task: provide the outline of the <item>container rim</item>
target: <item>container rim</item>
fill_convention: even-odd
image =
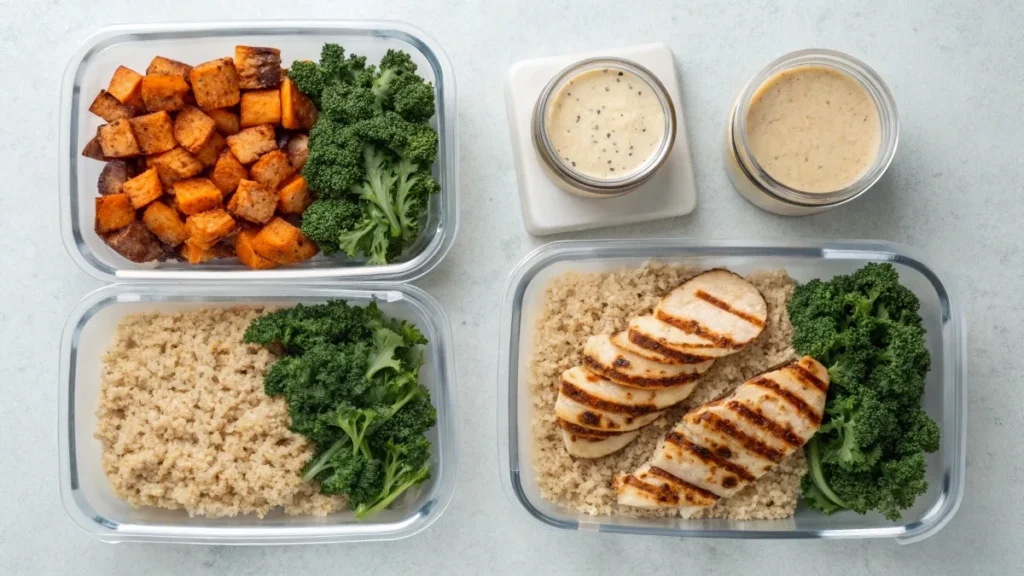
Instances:
[[[497,425],[499,473],[507,495],[530,517],[547,526],[568,530],[679,537],[757,539],[850,539],[891,537],[901,544],[919,542],[937,533],[953,518],[962,503],[966,462],[967,402],[966,326],[960,294],[949,275],[923,261],[912,248],[895,242],[863,240],[838,241],[807,239],[791,241],[663,239],[624,239],[555,241],[535,249],[520,261],[510,274],[505,286],[501,307],[497,393]],[[905,524],[891,527],[784,531],[712,529],[706,530],[603,524],[598,516],[591,522],[557,518],[538,509],[526,495],[522,478],[518,432],[518,409],[519,353],[513,354],[513,343],[518,344],[522,328],[524,295],[531,281],[544,269],[557,262],[595,259],[696,257],[713,258],[717,256],[772,257],[851,259],[898,263],[920,272],[949,304],[942,311],[942,323],[950,325],[951,339],[949,350],[965,360],[955,368],[944,364],[944,374],[948,374],[943,392],[949,402],[944,402],[941,426],[953,439],[947,447],[951,470],[942,476],[942,489],[936,503],[920,517]]]
[[[398,20],[278,19],[255,20],[191,21],[106,25],[90,34],[67,63],[62,79],[58,123],[58,186],[61,236],[65,249],[78,267],[91,276],[106,283],[129,281],[216,281],[223,280],[266,281],[336,279],[358,282],[371,281],[411,281],[421,278],[435,268],[450,252],[459,228],[459,176],[456,83],[452,62],[438,43],[421,29]],[[437,228],[429,242],[419,253],[407,261],[379,266],[354,265],[258,270],[199,267],[192,269],[124,269],[104,263],[86,246],[77,218],[79,203],[78,162],[80,158],[78,129],[80,81],[83,74],[82,65],[94,54],[122,40],[129,42],[157,38],[182,38],[220,34],[226,37],[260,34],[288,35],[317,33],[326,35],[346,32],[400,40],[420,50],[433,69],[438,100],[439,169],[443,175],[444,186],[436,201],[439,205]]]
[[[57,437],[59,465],[58,483],[63,508],[76,527],[101,541],[110,543],[139,542],[181,544],[253,545],[278,545],[388,541],[408,538],[429,528],[444,512],[452,501],[456,488],[459,456],[455,358],[449,320],[440,304],[426,292],[409,284],[355,283],[337,286],[323,284],[298,287],[290,284],[248,283],[241,285],[225,283],[193,283],[182,286],[151,282],[111,284],[94,290],[81,299],[69,315],[62,330],[59,354]],[[156,526],[121,523],[108,519],[86,507],[76,490],[79,485],[75,431],[75,412],[77,341],[85,325],[102,309],[118,303],[174,302],[243,304],[253,300],[289,300],[312,301],[331,298],[403,302],[418,310],[429,321],[438,341],[429,343],[436,349],[437,389],[431,397],[438,412],[437,475],[433,490],[419,509],[399,521],[387,523],[330,524],[273,528],[255,526],[210,527]]]

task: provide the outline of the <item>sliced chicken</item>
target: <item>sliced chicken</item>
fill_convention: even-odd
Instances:
[[[561,420],[557,420],[563,441],[569,454],[574,457],[591,459],[605,456],[622,449],[638,437],[640,431],[616,432],[598,432]]]
[[[661,388],[692,383],[695,384],[703,372],[693,368],[708,364],[667,364],[648,359],[616,346],[608,334],[590,336],[585,346],[583,353],[585,367],[589,370],[621,385],[636,388]]]
[[[755,286],[735,273],[721,269],[714,269],[694,276],[673,290],[660,301],[653,314],[656,318],[685,332],[702,337],[720,348],[737,350],[756,338],[764,329],[767,318],[767,304]]]
[[[681,361],[680,359],[662,354],[656,351],[641,347],[630,340],[628,331],[622,331],[611,335],[610,339],[613,344],[618,348],[625,351],[662,364],[677,365],[698,373],[703,373],[714,364],[714,360],[706,360],[695,363]]]
[[[556,416],[568,422],[598,431],[623,431],[634,430],[652,422],[666,409],[684,400],[692,391],[697,382],[668,387],[641,389],[623,386],[601,377],[581,367],[575,367],[564,372],[555,406]]]
[[[742,384],[729,396],[701,406],[687,413],[659,444],[649,464],[664,471],[678,479],[722,498],[729,497],[765,474],[804,445],[820,426],[829,380],[826,368],[808,356],[798,361],[755,377]],[[667,499],[639,499],[634,489],[618,488],[619,503],[628,505],[652,507],[678,507]]]
[[[720,347],[713,342],[699,335],[686,332],[662,321],[651,315],[633,317],[628,326],[628,334],[630,341],[639,346],[688,363],[701,363],[735,353],[737,349],[730,347]]]
[[[645,464],[632,474],[620,473],[613,480],[613,487],[618,494],[618,502],[623,505],[648,508],[659,507],[672,507],[680,509],[681,515],[688,516],[704,508],[714,505],[719,498],[712,493],[687,482],[656,466]]]

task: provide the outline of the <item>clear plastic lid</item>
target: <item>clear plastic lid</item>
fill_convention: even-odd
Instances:
[[[444,258],[454,241],[459,222],[457,115],[453,67],[439,45],[418,29],[400,22],[364,21],[277,21],[120,25],[103,28],[88,38],[70,61],[64,75],[61,98],[59,158],[61,229],[65,246],[73,260],[89,274],[105,282],[133,280],[194,281],[236,279],[255,280],[326,279],[408,281],[426,274]],[[440,149],[434,172],[442,190],[432,198],[420,237],[394,262],[380,266],[366,266],[362,261],[320,255],[306,262],[270,270],[250,270],[235,259],[217,260],[198,265],[174,261],[135,264],[116,253],[93,231],[98,178],[104,163],[80,155],[103,120],[87,111],[98,91],[105,88],[119,64],[143,72],[153,57],[159,55],[193,64],[233,54],[235,44],[280,48],[284,66],[296,60],[317,59],[325,42],[340,43],[348,52],[363,55],[375,63],[389,49],[400,49],[410,53],[422,76],[435,85],[437,114],[432,121],[439,134]]]

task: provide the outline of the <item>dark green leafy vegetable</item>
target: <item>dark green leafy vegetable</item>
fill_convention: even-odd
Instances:
[[[939,427],[920,407],[930,360],[918,311],[919,302],[914,293],[899,283],[898,274],[892,265],[871,263],[849,276],[839,276],[829,281],[814,280],[796,288],[787,309],[794,328],[793,347],[800,354],[810,355],[827,367],[831,380],[824,422],[806,448],[810,471],[802,482],[803,495],[808,505],[828,513],[847,508],[862,513],[875,509],[894,521],[926,490],[924,454],[936,451],[939,446]]]
[[[424,434],[436,424],[436,411],[430,401],[429,392],[418,382],[418,373],[423,361],[418,347],[427,343],[425,336],[411,323],[385,317],[374,303],[366,307],[349,306],[341,300],[321,305],[294,307],[273,312],[251,322],[244,340],[272,347],[282,354],[265,375],[265,392],[271,396],[284,396],[288,404],[292,430],[308,437],[318,445],[318,452],[303,470],[304,481],[316,480],[324,494],[344,494],[361,520],[391,505],[403,492],[429,478],[430,444]]]

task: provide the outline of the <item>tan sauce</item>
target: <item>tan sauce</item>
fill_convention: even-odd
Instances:
[[[871,96],[859,82],[842,72],[824,66],[802,66],[781,72],[766,81],[755,93],[748,108],[746,127],[748,145],[755,160],[773,178],[785,186],[804,192],[822,193],[840,190],[853,183],[868,170],[878,154],[881,137],[879,114]]]
[[[665,113],[659,99],[652,88],[641,78],[629,71],[612,68],[601,68],[583,72],[563,84],[552,97],[546,115],[546,130],[549,141],[564,164],[584,176],[611,180],[630,176],[645,166],[658,152],[665,137]]]

